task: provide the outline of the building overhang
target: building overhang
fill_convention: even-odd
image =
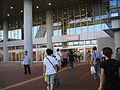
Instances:
[[[105,29],[104,31],[110,36],[114,38],[114,32],[119,31],[120,31],[120,28],[115,28],[113,29]]]
[[[81,5],[91,2],[91,0],[32,0],[32,3],[33,15],[37,13],[40,13],[45,11],[49,9],[50,9],[54,10],[63,8],[72,7],[77,5]],[[0,0],[0,21],[9,20],[7,19],[12,19],[12,20],[16,18],[16,17],[20,18],[22,17],[23,19],[24,7],[23,9],[24,5],[24,0]],[[92,2],[96,2],[100,0],[92,0]],[[23,11],[21,14],[21,10]],[[9,13],[9,17],[7,16]],[[51,3],[51,5],[48,4]],[[38,5],[38,9],[37,7]],[[12,7],[14,8],[11,8]]]

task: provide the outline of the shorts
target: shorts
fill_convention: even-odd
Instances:
[[[49,84],[53,84],[54,86],[55,82],[55,78],[58,76],[55,74],[50,74],[52,75],[47,75],[47,83]]]

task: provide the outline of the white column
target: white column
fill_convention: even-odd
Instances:
[[[3,23],[3,44],[4,42],[3,51],[3,61],[6,62],[8,61],[8,50],[6,42],[8,41],[8,23],[9,22],[5,21]]]
[[[120,30],[118,31],[114,31],[114,38],[115,44],[115,48],[116,50],[119,46],[120,48]]]
[[[28,51],[28,54],[30,57],[32,61],[32,51],[33,53],[32,44],[32,0],[24,0],[24,50],[27,51]]]
[[[53,49],[52,39],[52,35],[53,23],[53,19],[52,15],[53,17],[52,13],[53,14],[51,10],[47,10],[46,13],[46,24],[47,38],[47,48],[49,48]]]

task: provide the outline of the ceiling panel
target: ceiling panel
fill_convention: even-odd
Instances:
[[[55,9],[64,8],[77,5],[84,4],[82,3],[87,3],[93,1],[93,0],[32,0],[33,9],[33,13],[41,12],[46,10],[49,9]],[[6,20],[7,19],[11,19],[17,17],[22,17],[23,15],[23,13],[21,13],[21,10],[23,10],[23,4],[24,0],[0,0],[0,21]],[[49,1],[52,5],[50,6],[48,5]],[[36,10],[36,6],[39,6],[38,10],[37,8]],[[10,16],[8,17],[7,15],[9,12]],[[13,9],[10,8],[12,5]],[[98,0],[95,0],[96,1]]]

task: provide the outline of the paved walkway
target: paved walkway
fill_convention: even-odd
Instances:
[[[0,63],[0,85],[3,89],[4,90],[46,90],[46,84],[43,80],[42,73],[42,63],[38,62],[39,63],[34,63],[31,65],[32,73],[33,74],[24,75],[23,67],[17,62],[13,63]],[[97,90],[98,84],[99,82],[94,80],[92,76],[90,74],[89,69],[89,65],[85,63],[77,63],[73,71],[69,70],[69,67],[66,67],[59,71],[58,75],[60,80],[60,87],[55,90]]]

